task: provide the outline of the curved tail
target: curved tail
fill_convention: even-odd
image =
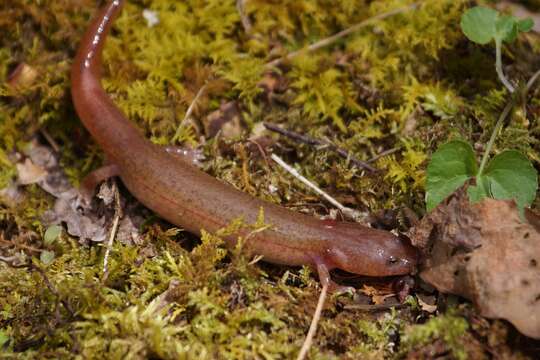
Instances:
[[[78,115],[86,128],[107,154],[110,161],[120,165],[126,160],[124,154],[126,148],[136,148],[137,143],[144,147],[148,142],[109,97],[101,85],[101,57],[106,38],[115,19],[118,15],[124,3],[124,0],[112,0],[100,10],[86,31],[79,46],[71,71],[71,90],[73,102]]]

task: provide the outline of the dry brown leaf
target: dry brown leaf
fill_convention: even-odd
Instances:
[[[392,297],[396,294],[392,293],[388,293],[387,291],[381,290],[371,286],[367,285],[364,284],[362,288],[360,291],[371,298],[373,303],[377,305],[379,305],[384,304],[385,300],[390,297]]]
[[[521,220],[514,201],[487,199],[471,205],[463,188],[423,218],[419,225],[412,229],[410,236],[413,243],[425,252],[426,260],[420,275],[427,282],[436,287],[439,291],[461,295],[473,301],[482,315],[491,318],[503,318],[514,324],[519,331],[532,338],[540,338],[540,233],[537,225],[540,221],[538,217],[529,211],[526,222]]]
[[[18,163],[17,162],[16,167],[18,174],[18,180],[21,185],[25,185],[34,184],[44,180],[48,173],[43,168],[39,166],[34,164],[28,157],[24,162]]]
[[[238,105],[234,100],[221,105],[219,109],[209,114],[205,120],[203,121],[207,137],[212,138],[220,131],[224,138],[231,138],[238,137],[243,131],[241,114]]]
[[[23,87],[28,87],[34,84],[39,74],[37,70],[33,67],[25,63],[20,63],[10,74],[8,77],[7,82],[8,85],[14,88]]]
[[[10,183],[6,188],[0,189],[0,201],[10,207],[14,207],[21,203],[25,198],[25,194],[16,183]]]
[[[418,294],[417,297],[418,303],[423,311],[425,311],[429,313],[434,313],[437,309],[438,308],[433,296],[426,296],[424,301],[422,294]]]

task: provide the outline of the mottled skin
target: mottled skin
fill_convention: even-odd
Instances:
[[[82,40],[72,67],[72,97],[78,115],[90,133],[106,153],[108,161],[113,164],[95,175],[94,181],[113,175],[118,175],[129,190],[139,201],[168,221],[183,228],[192,233],[199,234],[202,228],[213,233],[239,217],[243,217],[246,223],[254,223],[261,208],[264,209],[264,221],[272,227],[250,237],[245,246],[245,250],[252,254],[261,254],[266,261],[280,264],[295,265],[309,265],[318,269],[323,281],[328,281],[328,269],[338,268],[356,274],[371,276],[385,276],[407,274],[411,272],[416,264],[416,251],[391,233],[367,227],[354,223],[319,220],[258,199],[241,192],[201,171],[188,162],[153,144],[142,135],[115,105],[101,86],[101,55],[106,36],[114,19],[118,14],[123,4],[123,0],[115,0],[104,6],[88,28]],[[233,244],[237,236],[232,236],[226,239],[229,244]]]

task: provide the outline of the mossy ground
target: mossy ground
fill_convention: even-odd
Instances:
[[[459,20],[467,1],[427,0],[416,10],[377,22],[329,47],[294,59],[273,70],[284,88],[270,92],[259,85],[268,71],[265,63],[382,12],[406,5],[410,1],[247,0],[245,11],[252,23],[244,27],[234,1],[129,0],[109,39],[104,58],[105,87],[115,101],[154,143],[200,145],[207,156],[205,170],[260,198],[324,214],[316,198],[276,168],[270,170],[261,158],[246,153],[243,146],[255,125],[265,121],[330,141],[365,160],[393,147],[399,150],[374,162],[382,173],[374,176],[355,168],[331,150],[318,150],[280,137],[277,152],[336,197],[356,209],[409,208],[422,217],[426,161],[439,144],[456,137],[468,140],[481,154],[507,96],[494,71],[494,48],[473,45],[460,33]],[[103,246],[84,246],[65,234],[47,245],[40,216],[54,200],[35,185],[25,186],[26,200],[15,207],[0,203],[0,254],[4,259],[23,251],[33,264],[19,269],[0,261],[0,358],[292,358],[298,351],[315,307],[319,287],[308,269],[292,269],[252,262],[237,251],[225,251],[219,238],[208,234],[200,242],[151,216],[142,229],[144,244],[138,247],[114,244],[107,281],[102,281]],[[75,49],[96,5],[94,0],[13,0],[0,4],[0,81],[4,83],[16,64],[26,63],[36,72],[35,80],[18,87],[0,86],[0,188],[6,187],[17,174],[9,154],[21,151],[41,128],[60,145],[62,166],[75,185],[102,162],[101,152],[89,138],[74,113],[69,94],[69,70]],[[413,297],[406,309],[373,314],[343,308],[350,298],[329,299],[311,354],[313,359],[425,357],[443,354],[457,358],[486,358],[492,353],[526,357],[517,349],[522,342],[505,323],[482,320],[468,304],[449,304],[447,313],[430,316],[417,307]],[[540,94],[535,89],[498,138],[494,149],[514,148],[524,152],[539,167]],[[224,102],[237,101],[242,115],[244,132],[235,138],[216,137],[202,142],[197,122],[178,128],[187,110],[202,85],[208,86],[196,105],[193,117],[201,121]],[[504,49],[507,75],[523,84],[540,66],[540,39],[532,32]],[[141,12],[146,8],[158,13],[160,24],[149,28]],[[53,251],[56,259],[47,265],[39,261],[39,250]]]

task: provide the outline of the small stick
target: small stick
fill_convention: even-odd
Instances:
[[[523,103],[524,101],[523,107],[525,119],[527,116],[527,109],[526,105],[527,99],[528,94],[531,89],[540,75],[540,69],[533,74],[527,82],[523,92]]]
[[[58,291],[55,286],[51,283],[43,269],[37,265],[31,262],[28,264],[29,268],[35,270],[40,274],[44,281],[48,289],[56,296],[57,300],[56,304],[61,303],[68,312],[72,318],[73,316],[74,318],[74,312],[68,302],[60,299],[60,295]]]
[[[375,162],[377,160],[383,157],[394,153],[400,150],[400,147],[396,147],[396,148],[389,149],[382,152],[376,155],[367,161],[369,163]]]
[[[43,136],[47,141],[53,149],[55,153],[59,153],[60,151],[60,147],[57,142],[56,142],[45,128],[41,128],[40,131]]]
[[[406,304],[398,303],[400,304],[358,304],[346,305],[345,304],[344,309],[353,310],[374,311],[387,310],[393,308],[401,308],[406,306]]]
[[[356,211],[352,209],[346,207],[339,202],[303,176],[295,169],[283,161],[280,157],[275,154],[272,154],[271,157],[274,161],[282,167],[294,177],[300,181],[340,210],[347,216],[353,219],[361,218],[362,216]]]
[[[534,73],[528,81],[527,83],[524,91],[525,95],[526,96],[540,75],[540,70],[538,70],[538,71]]]
[[[417,8],[421,1],[411,4],[410,5],[376,15],[348,28],[329,37],[314,43],[305,48],[292,52],[281,58],[276,59],[267,63],[265,66],[268,68],[277,66],[286,60],[290,60],[295,57],[303,53],[311,52],[334,43],[340,39],[349,35],[365,27],[378,20],[381,20]]]
[[[245,32],[248,34],[250,33],[252,29],[252,25],[250,20],[249,18],[245,12],[245,4],[247,0],[237,0],[236,3],[236,7],[238,12],[241,19],[241,22]]]
[[[35,252],[40,252],[40,253],[44,251],[43,249],[36,248],[28,245],[16,243],[15,242],[6,240],[2,237],[0,238],[0,242],[5,244],[14,246],[18,248],[27,250]]]
[[[103,264],[103,275],[102,282],[105,282],[107,280],[109,272],[108,266],[108,262],[113,243],[118,229],[119,221],[122,216],[122,212],[120,202],[120,198],[118,188],[114,179],[113,181],[113,189],[115,200],[115,214],[110,234],[109,239],[104,257]]]
[[[199,99],[202,95],[206,89],[207,85],[207,83],[205,83],[198,91],[195,97],[189,106],[183,119],[178,126],[175,134],[173,137],[173,141],[177,140],[180,134],[181,129],[185,126],[185,124],[190,118],[194,110],[194,108]]]
[[[337,146],[329,141],[325,140],[316,139],[299,133],[284,129],[274,124],[264,122],[263,124],[267,130],[273,131],[290,138],[313,146],[319,146],[328,147],[337,153],[344,158],[349,160],[356,166],[367,170],[373,172],[377,172],[378,170],[370,165],[366,162],[360,160],[355,157],[349,152]]]
[[[320,319],[322,311],[327,294],[329,283],[328,281],[323,281],[323,284],[321,292],[314,315],[307,334],[299,354],[296,360],[301,360],[305,359],[313,341],[317,328],[318,323]]]

